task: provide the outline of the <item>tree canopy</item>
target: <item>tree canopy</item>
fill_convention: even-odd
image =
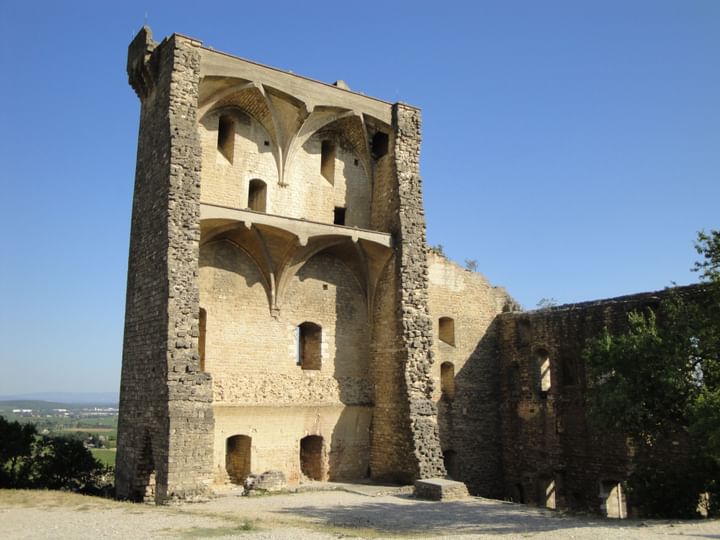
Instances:
[[[16,421],[10,422],[0,415],[0,487],[61,489],[89,493],[100,493],[111,486],[106,479],[108,471],[91,453],[80,440],[68,437],[39,435],[34,424],[22,424]]]
[[[635,467],[627,481],[631,499],[648,515],[668,517],[688,517],[696,514],[700,493],[710,493],[709,513],[717,513],[720,490],[720,231],[700,232],[695,246],[702,258],[693,268],[701,275],[701,285],[691,289],[672,289],[657,308],[631,312],[628,317],[627,331],[614,335],[607,331],[597,338],[589,341],[584,354],[589,375],[588,412],[590,420],[599,428],[621,433],[630,437],[636,450]]]

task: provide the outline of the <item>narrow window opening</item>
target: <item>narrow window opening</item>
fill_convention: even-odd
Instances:
[[[441,394],[443,399],[447,401],[453,401],[455,397],[455,379],[454,366],[452,362],[443,362],[441,365]]]
[[[206,340],[207,318],[207,314],[205,309],[200,308],[199,315],[199,325],[198,346],[198,350],[200,361],[200,370],[205,372],[206,360]]]
[[[234,152],[235,127],[233,120],[228,116],[222,114],[219,118],[218,127],[218,132],[217,149],[231,164],[233,162]]]
[[[321,356],[322,327],[312,322],[304,322],[298,326],[298,357],[297,361],[303,370],[320,370],[322,361]]]
[[[345,225],[346,209],[347,208],[339,207],[335,207],[334,210],[334,219],[333,223],[339,225]]]
[[[447,317],[441,317],[439,320],[439,339],[444,342],[450,345],[455,346],[455,338],[454,319]]]
[[[258,179],[254,179],[249,182],[248,203],[248,209],[261,212],[266,212],[267,187],[265,182]]]
[[[335,165],[336,149],[335,144],[331,141],[326,140],[321,142],[321,173],[323,177],[331,183],[334,183]]]
[[[264,141],[264,146],[270,146],[270,142],[267,140]]]
[[[301,471],[303,475],[312,480],[321,481],[325,480],[324,451],[324,442],[322,436],[314,435],[309,435],[300,440],[300,461]]]
[[[227,439],[226,444],[226,470],[229,478],[232,483],[242,485],[247,477],[251,474],[251,437],[244,435],[235,435]]]
[[[371,149],[373,158],[379,159],[386,155],[388,151],[389,142],[389,138],[387,134],[379,131],[373,136],[372,143],[372,149]]]
[[[359,165],[359,161],[356,157],[356,159],[354,159],[354,165],[357,166]]]
[[[551,377],[550,360],[548,351],[540,348],[536,353],[536,361],[539,384],[539,389],[541,398],[546,398],[551,388]]]

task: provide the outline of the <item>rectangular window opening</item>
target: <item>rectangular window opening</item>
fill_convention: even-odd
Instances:
[[[389,138],[387,134],[379,131],[373,137],[371,145],[371,150],[373,158],[378,159],[382,158],[388,153],[389,145]]]
[[[321,143],[321,175],[332,184],[334,181],[336,150],[335,144],[331,141],[326,140]]]
[[[235,127],[232,119],[224,114],[219,117],[218,128],[217,150],[231,163],[233,162],[234,152]]]
[[[346,208],[340,207],[334,207],[334,219],[333,223],[339,225],[345,225],[346,212]]]

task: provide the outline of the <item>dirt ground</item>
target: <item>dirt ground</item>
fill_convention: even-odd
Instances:
[[[504,502],[472,497],[458,501],[436,502],[417,500],[402,490],[383,489],[378,487],[335,487],[313,491],[249,497],[241,497],[235,492],[227,492],[207,502],[164,506],[127,503],[52,491],[22,491],[0,490],[0,539],[150,539],[179,538],[317,540],[344,538],[444,538],[456,540],[497,538],[620,539],[681,538],[720,539],[720,520],[682,521],[637,521],[565,516],[560,513]]]

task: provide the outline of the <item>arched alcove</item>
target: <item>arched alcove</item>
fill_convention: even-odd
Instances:
[[[248,209],[259,212],[266,212],[267,204],[267,186],[265,182],[259,179],[254,179],[249,182],[248,197]]]
[[[325,479],[324,448],[324,440],[322,436],[314,435],[309,435],[300,440],[300,461],[301,471],[303,475],[312,480],[321,481]]]
[[[226,441],[226,470],[229,478],[232,483],[242,485],[251,472],[251,437],[244,435],[236,435],[229,437]]]

